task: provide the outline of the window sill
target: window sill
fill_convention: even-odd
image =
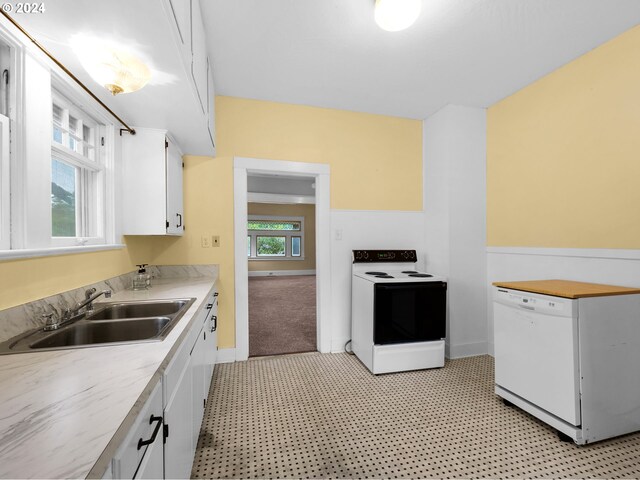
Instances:
[[[305,256],[297,257],[287,257],[275,256],[273,257],[248,257],[249,262],[250,261],[300,261],[305,260]]]
[[[33,249],[0,250],[0,261],[7,260],[41,257],[65,255],[72,254],[94,252],[100,251],[115,250],[125,248],[125,244],[112,244],[108,245],[95,245],[79,246]]]

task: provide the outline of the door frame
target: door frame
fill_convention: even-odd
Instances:
[[[246,255],[246,244],[248,212],[247,177],[249,173],[276,174],[311,177],[315,177],[316,223],[316,301],[317,347],[320,352],[327,353],[331,351],[331,292],[330,245],[331,241],[330,226],[330,167],[326,164],[284,161],[241,157],[234,157],[234,223],[235,291],[235,361],[247,360],[249,355],[248,284],[248,259]]]

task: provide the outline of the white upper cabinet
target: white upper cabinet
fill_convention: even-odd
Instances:
[[[208,99],[208,90],[207,86],[208,80],[208,60],[206,48],[206,39],[201,14],[200,3],[196,0],[192,0],[191,4],[192,10],[192,41],[191,45],[192,53],[192,66],[191,71],[203,113],[207,114],[209,110],[207,105]]]
[[[208,138],[215,154],[215,120],[213,79],[211,63],[208,57],[206,37],[199,0],[165,0],[168,14],[171,18],[170,24],[174,30],[174,36],[179,48],[185,70],[190,81],[196,103],[200,107],[200,112],[194,112],[194,116],[202,117],[199,121],[208,133]]]
[[[208,111],[208,128],[212,143],[213,143],[215,147],[215,96],[213,80],[213,75],[212,71],[211,62],[207,58],[207,77],[208,99],[207,103]]]
[[[185,58],[190,58],[191,50],[191,0],[168,0],[169,2],[170,10],[173,17],[180,41]]]
[[[182,235],[184,230],[182,153],[166,131],[153,129],[136,128],[136,135],[125,134],[122,139],[123,179],[123,213],[123,235]]]

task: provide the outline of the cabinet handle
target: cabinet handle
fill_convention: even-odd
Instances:
[[[175,226],[178,228],[182,226],[182,215],[178,213],[176,214],[179,218],[179,224]]]
[[[214,297],[218,297],[219,293],[220,292],[214,292]]]
[[[148,440],[143,440],[141,437],[138,442],[137,449],[140,450],[144,446],[151,444],[155,441],[156,438],[162,423],[163,418],[161,416],[157,416],[151,415],[149,421],[149,425],[153,424],[153,422],[157,422],[156,426],[150,439]]]
[[[213,322],[214,322],[212,327],[211,329],[211,333],[215,332],[217,329],[217,316],[213,315],[215,316],[212,316]]]
[[[206,308],[207,310],[211,310],[213,306],[213,303],[208,303],[210,304],[207,304]]]

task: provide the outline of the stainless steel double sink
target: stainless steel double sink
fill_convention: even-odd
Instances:
[[[122,302],[106,302],[95,305],[95,310],[87,312],[64,324],[57,330],[49,331],[39,328],[13,338],[0,344],[0,355],[5,354],[111,345],[161,341],[166,337],[195,300],[195,298],[182,298],[178,299],[136,301]]]

